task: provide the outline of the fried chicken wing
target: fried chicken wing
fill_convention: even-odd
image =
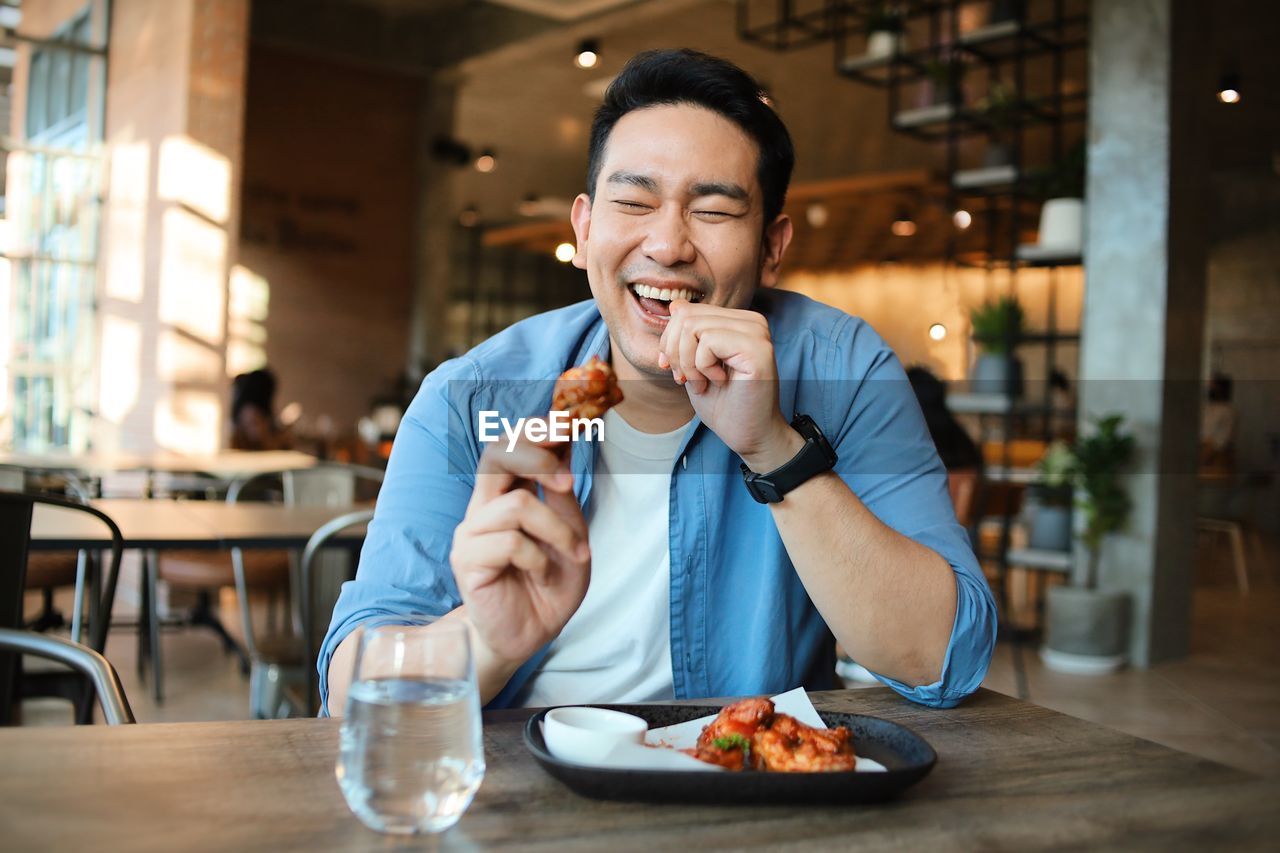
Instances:
[[[778,714],[772,701],[766,698],[750,698],[726,706],[700,734],[696,747],[685,751],[695,758],[733,770],[752,769],[785,772],[821,772],[855,770],[856,761],[849,730],[843,726],[832,729],[812,728],[785,714]]]
[[[568,369],[558,379],[554,387],[552,409],[556,411],[567,411],[571,419],[592,419],[600,417],[609,409],[621,402],[623,398],[615,373],[609,364],[594,356],[585,365]]]
[[[775,717],[774,703],[769,698],[752,698],[739,701],[723,708],[714,720],[702,730],[695,748],[686,752],[700,760],[736,771],[755,766],[752,745],[752,740],[758,731],[769,725]]]
[[[770,727],[757,733],[752,742],[752,754],[762,770],[789,772],[818,772],[847,771],[856,769],[856,758],[851,741],[851,733],[844,725],[833,729],[819,729],[808,726],[787,715],[775,715]]]

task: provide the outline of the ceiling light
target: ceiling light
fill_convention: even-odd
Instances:
[[[1238,75],[1234,74],[1226,74],[1222,78],[1218,87],[1217,98],[1221,103],[1228,104],[1238,104],[1242,99]]]
[[[468,206],[461,211],[458,218],[459,224],[464,227],[469,228],[473,227],[478,224],[479,219],[478,210],[473,206]]]
[[[496,167],[496,157],[491,150],[484,150],[476,159],[474,163],[475,169],[482,173],[491,173]]]
[[[960,230],[966,230],[972,223],[972,216],[967,210],[959,209],[953,213],[953,222],[956,228]]]
[[[816,202],[811,204],[807,207],[805,212],[806,220],[811,227],[816,229],[824,227],[827,223],[829,219],[829,211],[825,204]]]
[[[600,61],[599,46],[597,41],[593,39],[588,39],[580,43],[575,54],[574,62],[577,67],[583,69],[588,69],[596,67]]]
[[[901,209],[891,225],[891,231],[895,236],[904,237],[909,237],[916,233],[917,227],[910,214],[904,209]]]
[[[945,338],[947,331],[945,326],[939,323],[934,323],[928,327],[928,334],[931,339],[935,341],[940,341]]]
[[[572,244],[565,242],[557,245],[554,252],[556,259],[563,263],[568,263],[573,259],[576,254],[576,247]]]

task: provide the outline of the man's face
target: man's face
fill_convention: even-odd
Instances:
[[[790,222],[781,215],[764,233],[762,192],[757,176],[758,146],[740,127],[711,111],[695,106],[655,106],[626,113],[612,128],[598,176],[594,203],[584,194],[575,199],[573,215],[578,251],[572,263],[586,271],[594,298],[610,332],[616,364],[619,354],[639,372],[670,381],[670,372],[657,367],[658,341],[668,320],[670,300],[677,298],[731,308],[747,308],[756,287],[776,284],[778,263],[790,237]]]

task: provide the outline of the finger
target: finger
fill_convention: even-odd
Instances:
[[[460,567],[469,587],[475,588],[496,577],[511,567],[526,572],[537,582],[544,583],[551,568],[551,559],[537,543],[519,531],[505,530],[470,537],[454,552],[455,570]]]
[[[494,443],[485,449],[477,467],[476,485],[472,497],[472,504],[486,503],[508,491],[517,479],[531,480],[540,484],[549,491],[566,491],[572,489],[572,477],[565,460],[548,446],[532,443],[522,436],[509,451],[506,444]]]
[[[697,330],[686,324],[682,330],[678,343],[678,366],[681,372],[686,378],[692,393],[702,393],[706,389],[708,382],[707,377],[696,367],[696,356],[698,344]]]
[[[589,561],[590,557],[588,526],[580,505],[573,494],[547,492],[544,496],[544,501],[547,507],[553,512],[573,530],[577,539],[574,556],[579,563]]]
[[[723,328],[710,328],[699,335],[700,346],[705,347],[708,352],[701,357],[706,360],[714,358],[728,371],[743,379],[776,379],[776,366],[773,360],[772,343],[766,338],[743,334]]]
[[[683,377],[678,368],[678,358],[677,343],[679,339],[681,324],[679,316],[673,313],[659,339],[659,366],[663,369],[671,369],[673,377],[678,383],[683,381]]]
[[[709,341],[699,340],[694,359],[695,365],[702,374],[706,376],[709,381],[718,386],[727,382],[729,377],[728,372],[724,367],[719,356],[714,351]]]
[[[481,507],[465,524],[467,535],[477,535],[505,530],[519,530],[535,540],[555,549],[565,558],[571,560],[578,559],[578,544],[584,540],[579,530],[531,493],[523,490],[517,490],[502,496]]]

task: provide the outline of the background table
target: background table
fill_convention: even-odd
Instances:
[[[601,850],[719,849],[741,847],[963,849],[1121,846],[1160,849],[1196,846],[1273,849],[1280,830],[1280,786],[1195,757],[995,693],[982,691],[958,709],[939,711],[912,705],[884,688],[814,694],[819,709],[873,714],[908,725],[934,744],[940,759],[931,775],[894,803],[864,806],[675,806],[596,801],[580,797],[544,773],[523,746],[521,731],[527,710],[486,716],[487,775],[475,802],[460,824],[438,839],[382,837],[361,826],[344,804],[333,775],[339,723],[329,720],[175,724],[0,731],[5,770],[0,778],[0,820],[7,849],[230,850],[436,848],[472,850],[490,847]]]

